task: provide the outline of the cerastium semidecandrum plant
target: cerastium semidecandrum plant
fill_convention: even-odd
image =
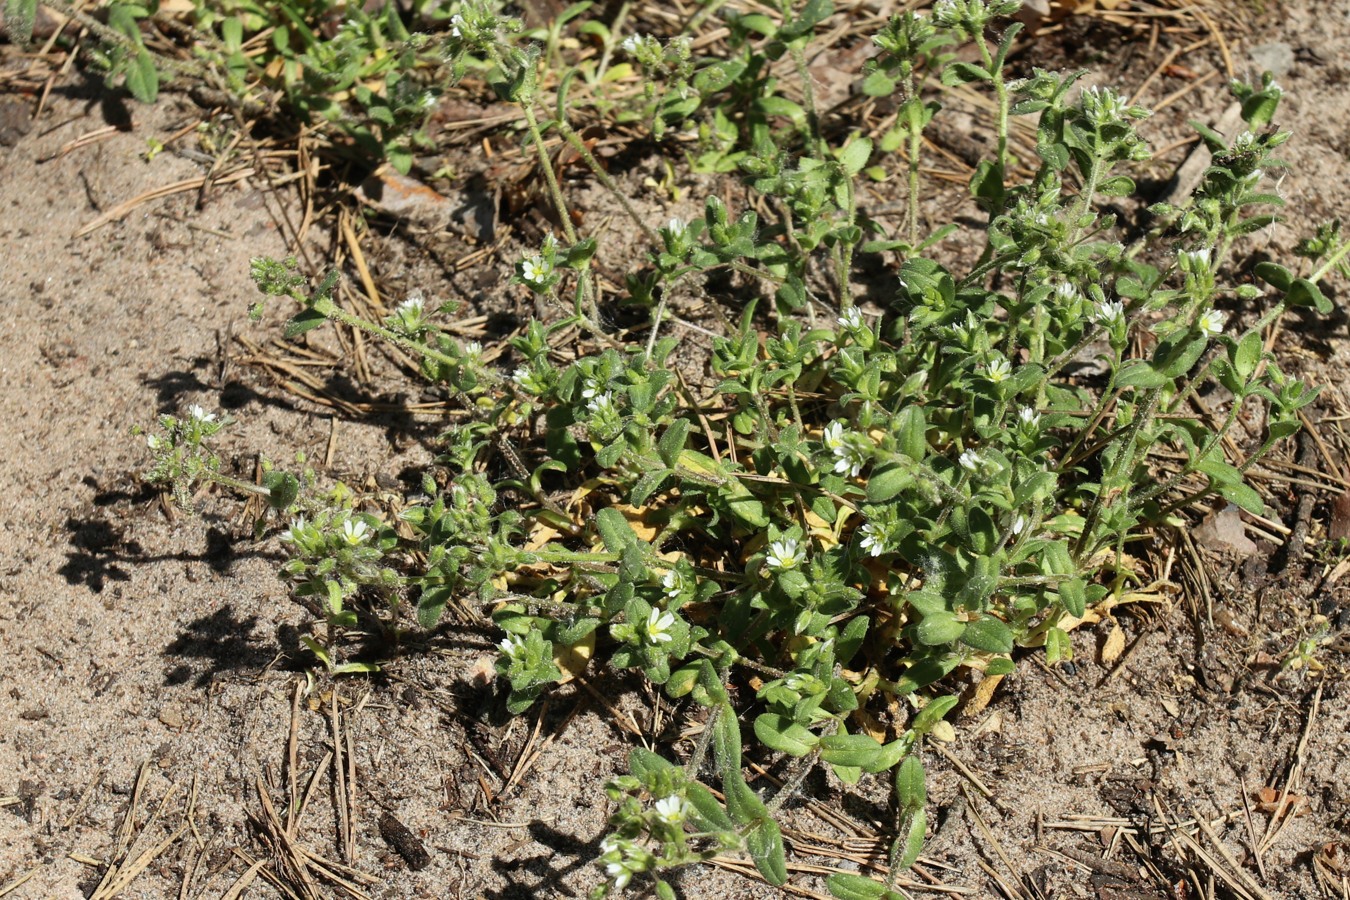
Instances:
[[[1116,602],[1138,566],[1124,545],[1213,495],[1258,512],[1263,503],[1243,474],[1296,424],[1315,393],[1283,373],[1263,343],[1263,330],[1292,306],[1329,307],[1316,283],[1343,263],[1347,245],[1328,227],[1302,249],[1322,265],[1304,276],[1269,262],[1254,271],[1274,291],[1230,281],[1235,241],[1271,223],[1280,198],[1262,190],[1286,134],[1268,128],[1281,92],[1271,80],[1236,88],[1249,129],[1230,142],[1202,128],[1215,159],[1191,199],[1152,210],[1154,231],[1127,245],[1102,200],[1136,196],[1128,167],[1149,157],[1135,126],[1148,114],[1108,89],[1078,85],[1083,73],[1008,75],[1015,23],[990,44],[991,26],[1018,7],[1009,0],[940,0],[930,15],[903,13],[876,36],[881,52],[865,74],[869,94],[895,94],[897,125],[877,141],[857,134],[831,144],[805,91],[801,114],[781,103],[763,62],[801,52],[832,11],[827,0],[756,19],[728,14],[740,57],[705,62],[647,35],[622,44],[643,65],[674,80],[641,95],[660,129],[701,128],[703,161],[731,158],[774,221],[708,197],[702,218],[653,227],[625,205],[654,242],[649,264],[628,274],[630,296],[653,309],[649,333],[625,344],[602,330],[589,263],[598,246],[574,227],[543,139],[556,131],[612,185],[567,124],[566,75],[550,117],[542,115],[538,53],[508,38],[518,28],[485,6],[464,7],[448,50],[452,67],[486,59],[501,96],[519,104],[566,234],[519,260],[515,281],[546,298],[572,293],[558,322],[533,322],[511,342],[517,366],[508,376],[483,363],[481,348],[452,339],[415,299],[381,322],[364,321],[336,305],[331,274],[313,291],[284,263],[255,262],[260,288],[303,303],[287,330],[295,335],[332,319],[396,342],[476,415],[446,435],[447,481],[428,476],[397,529],[342,505],[310,504],[286,534],[295,556],[285,571],[301,592],[325,598],[330,642],[313,646],[335,667],[352,594],[369,587],[391,602],[408,596],[423,628],[433,628],[452,604],[486,610],[503,630],[498,667],[518,713],[561,677],[564,652],[581,646],[607,666],[632,670],[706,712],[700,737],[682,765],[641,749],[607,789],[616,806],[602,849],[603,895],[651,874],[659,897],[674,896],[661,870],[744,848],[771,883],[788,877],[776,813],[818,763],[849,784],[879,774],[892,780],[898,817],[891,878],[917,858],[925,833],[924,741],[951,738],[952,672],[1008,675],[1017,648],[1043,647],[1051,663],[1071,658],[1070,632],[1091,608]],[[984,84],[994,99],[994,156],[976,168],[969,188],[988,221],[975,231],[944,223],[924,236],[919,212],[921,132],[942,109],[923,84]],[[689,352],[665,331],[667,297],[719,269],[734,272],[751,298],[705,360],[715,386],[700,399],[674,373]],[[879,235],[860,204],[858,185],[900,148],[909,215],[902,238]],[[896,259],[895,292],[879,318],[855,306],[850,287],[859,253]],[[760,750],[795,758],[782,791],[765,799],[744,780],[743,718]],[[1017,118],[1033,121],[1037,160],[1019,177],[1008,139]],[[829,889],[846,900],[897,896],[882,882],[837,873]],[[978,240],[982,248],[963,272],[944,262],[943,241]],[[599,347],[580,354],[555,345],[560,330],[581,325]],[[1266,306],[1241,332],[1217,305]],[[1227,406],[1213,417],[1194,414],[1191,400],[1205,390]],[[964,40],[976,44],[978,62],[955,62],[942,49]],[[1256,438],[1236,431],[1244,410],[1265,418]],[[1097,357],[1101,375],[1070,377],[1071,363]],[[733,114],[748,92],[763,101],[745,117]],[[1159,449],[1185,460],[1160,475]],[[1240,460],[1225,456],[1226,437],[1244,449]],[[171,478],[162,445],[155,477]],[[703,783],[711,772],[725,800]]]

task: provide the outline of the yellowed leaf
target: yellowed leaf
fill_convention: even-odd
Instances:
[[[963,719],[972,718],[982,713],[992,699],[996,689],[1005,676],[995,675],[984,677],[970,688],[960,714]]]
[[[1112,627],[1104,642],[1101,652],[1101,661],[1103,665],[1112,665],[1119,659],[1125,648],[1125,635],[1118,623],[1112,620]]]
[[[596,632],[592,631],[586,637],[574,644],[555,648],[554,661],[563,675],[557,683],[564,684],[581,675],[585,670],[594,652],[595,646]]]

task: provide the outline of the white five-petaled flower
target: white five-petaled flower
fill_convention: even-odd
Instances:
[[[782,571],[787,571],[797,568],[804,559],[804,554],[797,539],[787,538],[782,540],[771,542],[769,552],[766,557],[766,563],[769,568]]]
[[[464,346],[463,351],[465,356],[472,359],[476,359],[482,355],[483,350],[482,343],[473,340]]]
[[[885,538],[880,528],[875,523],[864,523],[861,529],[862,538],[859,547],[873,557],[877,557],[886,552]]]
[[[1227,318],[1225,314],[1217,310],[1210,309],[1201,314],[1197,321],[1197,325],[1201,331],[1210,336],[1216,336],[1222,332],[1226,324]]]
[[[648,639],[654,644],[659,644],[673,641],[673,636],[668,631],[675,623],[675,617],[669,612],[654,608],[649,614],[645,628]]]
[[[684,801],[680,797],[672,796],[655,801],[654,810],[658,817],[669,824],[677,824],[683,821],[685,817]]]
[[[1041,420],[1041,414],[1031,407],[1023,407],[1018,414],[1018,419],[1020,424],[1029,429],[1038,427]]]
[[[845,309],[837,321],[842,328],[851,331],[855,331],[860,330],[863,326],[862,314],[856,306]]]
[[[1067,303],[1073,300],[1077,296],[1078,292],[1074,286],[1066,282],[1062,282],[1056,286],[1054,293],[1061,302]]]
[[[1122,320],[1125,315],[1123,303],[1118,300],[1105,301],[1099,305],[1095,315],[1096,322],[1104,326],[1109,327]]]
[[[983,461],[977,453],[973,450],[965,450],[960,455],[958,459],[959,465],[966,470],[973,472],[977,471]]]
[[[425,302],[424,297],[420,291],[414,291],[408,295],[406,299],[396,307],[396,313],[401,316],[410,317],[420,316],[424,309]]]
[[[661,585],[667,598],[674,599],[680,595],[685,586],[683,577],[677,570],[671,569],[661,578]]]
[[[633,54],[644,41],[644,36],[637,34],[630,34],[621,42],[620,46],[626,53]]]
[[[525,258],[522,263],[522,276],[524,280],[532,284],[541,285],[547,278],[550,272],[550,267],[541,255],[533,255]]]
[[[462,27],[466,24],[463,16],[459,14],[454,14],[450,20],[450,35],[454,38],[459,38],[463,37],[463,31]]]
[[[146,437],[146,442],[149,449],[154,450],[158,449],[161,444],[161,439],[155,435],[149,433]]]
[[[824,446],[834,452],[837,452],[840,448],[844,446],[844,434],[842,424],[838,421],[833,421],[824,428],[822,437]]]
[[[1182,251],[1178,254],[1178,258],[1184,270],[1195,272],[1209,267],[1210,259],[1210,248],[1200,248],[1192,251]]]
[[[523,656],[526,644],[525,640],[518,635],[511,634],[498,643],[498,647],[504,656],[513,662],[520,660]]]
[[[868,458],[866,453],[858,444],[846,441],[840,446],[832,450],[836,458],[833,468],[836,474],[844,475],[854,478],[858,477]]]
[[[194,404],[189,407],[188,412],[192,419],[204,424],[213,422],[216,418],[216,414],[207,412],[200,405]]]
[[[609,390],[596,395],[587,402],[587,409],[592,413],[598,415],[612,414],[616,411],[614,403],[613,395]]]
[[[666,224],[666,229],[673,238],[678,239],[683,237],[687,230],[687,225],[683,220],[678,217],[672,217]]]
[[[618,890],[624,889],[630,881],[633,873],[629,870],[624,862],[611,862],[606,865],[606,872],[613,879],[614,887]]]
[[[295,519],[286,531],[280,535],[280,540],[285,543],[294,543],[302,532],[306,530],[308,523],[303,515]]]
[[[349,518],[343,521],[342,531],[344,540],[350,545],[355,546],[361,544],[366,540],[368,533],[368,528],[367,523],[363,520]]]
[[[999,357],[990,362],[986,369],[986,376],[990,382],[997,384],[1006,381],[1011,375],[1011,363],[1005,358]]]

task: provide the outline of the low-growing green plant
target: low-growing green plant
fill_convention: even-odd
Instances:
[[[897,94],[899,124],[883,139],[823,134],[807,92],[801,116],[779,105],[756,57],[800,53],[832,11],[826,0],[771,20],[729,19],[747,56],[711,63],[645,37],[624,48],[659,77],[648,98],[665,127],[701,112],[711,128],[739,109],[735,164],[774,221],[709,196],[701,218],[653,227],[626,207],[654,242],[649,264],[629,274],[629,294],[653,309],[649,334],[622,344],[600,327],[590,264],[597,242],[576,232],[542,138],[550,130],[581,147],[567,123],[566,75],[549,112],[538,89],[541,52],[508,39],[520,26],[483,6],[461,11],[450,66],[487,59],[495,88],[521,107],[565,232],[518,261],[515,282],[547,299],[573,298],[554,323],[532,322],[511,344],[517,367],[508,375],[484,363],[481,347],[454,339],[416,297],[381,322],[362,320],[333,301],[334,272],[312,291],[290,263],[256,260],[253,272],[263,293],[302,303],[286,332],[295,336],[331,320],[378,335],[420,356],[425,377],[448,388],[475,416],[445,436],[445,480],[430,476],[395,523],[296,495],[297,478],[272,488],[272,505],[305,513],[285,533],[294,558],[283,570],[299,594],[319,597],[331,633],[311,646],[329,668],[344,672],[342,633],[360,591],[396,605],[406,596],[423,628],[434,628],[452,605],[486,611],[504,632],[498,666],[517,714],[563,677],[580,646],[600,665],[633,671],[706,712],[701,737],[682,766],[642,749],[607,790],[617,806],[600,860],[608,876],[597,897],[651,875],[658,897],[675,896],[661,871],[732,849],[746,850],[770,883],[788,877],[777,812],[818,764],[848,784],[876,775],[891,781],[898,811],[891,878],[918,858],[926,830],[925,741],[950,736],[957,670],[998,678],[1012,672],[1018,648],[1043,648],[1050,663],[1071,659],[1070,631],[1095,607],[1115,603],[1139,574],[1124,547],[1213,496],[1258,513],[1264,504],[1243,475],[1273,444],[1293,433],[1315,392],[1283,373],[1262,340],[1265,328],[1292,307],[1330,308],[1317,282],[1343,265],[1348,248],[1332,225],[1300,248],[1319,267],[1302,276],[1274,262],[1254,267],[1267,289],[1233,277],[1235,241],[1272,223],[1280,198],[1262,188],[1288,135],[1269,128],[1281,93],[1274,81],[1235,86],[1249,129],[1230,142],[1201,128],[1215,157],[1191,199],[1151,209],[1153,230],[1128,244],[1102,202],[1138,194],[1129,167],[1149,156],[1135,125],[1148,114],[1107,88],[1078,86],[1083,73],[1008,75],[1015,23],[990,45],[990,27],[1018,6],[1009,0],[940,0],[930,15],[902,13],[876,36],[882,52],[864,74],[869,94]],[[975,169],[969,190],[988,220],[982,229],[919,231],[920,135],[941,105],[919,90],[928,79],[986,86],[993,98],[994,155]],[[734,273],[748,301],[705,360],[664,332],[668,296],[719,269]],[[899,150],[910,214],[903,239],[879,236],[858,205],[857,183]],[[194,452],[215,429],[165,419],[151,476],[183,487],[218,475],[219,465]],[[850,285],[859,253],[895,261],[896,281],[880,317],[856,306]],[[757,749],[794,758],[783,789],[766,799],[744,780],[743,718]],[[828,885],[843,900],[900,896],[878,881],[838,873]],[[1014,160],[1010,124],[1019,117],[1034,123],[1035,160]],[[745,78],[759,105],[703,106],[719,90]],[[705,363],[716,385],[702,398],[684,386],[675,371]],[[596,351],[570,355],[555,336],[580,325],[595,336]],[[1239,459],[1225,453],[1246,413],[1264,422]],[[945,262],[944,241],[980,242],[966,267]],[[941,48],[973,41],[979,62],[955,62]],[[1227,407],[1213,417],[1192,411],[1201,390]],[[1245,329],[1229,325],[1233,305],[1258,310]],[[1070,366],[1091,357],[1100,374],[1074,376]],[[697,82],[720,65],[726,85]]]

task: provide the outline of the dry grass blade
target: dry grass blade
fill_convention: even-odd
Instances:
[[[963,782],[960,787],[967,804],[967,810],[977,825],[983,836],[1018,885],[1022,882],[1022,874],[1012,863],[1001,844],[994,836],[977,808],[969,786]],[[1022,897],[1022,892],[1018,889],[1007,885],[997,873],[980,863],[984,869],[1004,890],[1012,898]]]
[[[253,168],[245,168],[218,177],[204,176],[184,180],[159,187],[143,193],[114,207],[79,229],[72,236],[77,238],[85,236],[108,224],[120,220],[145,203],[178,193],[201,190],[209,184],[218,185],[228,185],[251,177],[256,173]]]
[[[36,875],[41,870],[42,866],[40,865],[35,867],[23,875],[6,885],[0,888],[0,897],[4,897],[16,890]]]
[[[1325,680],[1319,682],[1314,694],[1310,710],[1302,733],[1295,749],[1294,757],[1274,811],[1267,823],[1266,832],[1257,848],[1258,856],[1269,851],[1293,817],[1298,804],[1290,802],[1290,796],[1299,789],[1308,743],[1313,729],[1319,718],[1322,694]]]

